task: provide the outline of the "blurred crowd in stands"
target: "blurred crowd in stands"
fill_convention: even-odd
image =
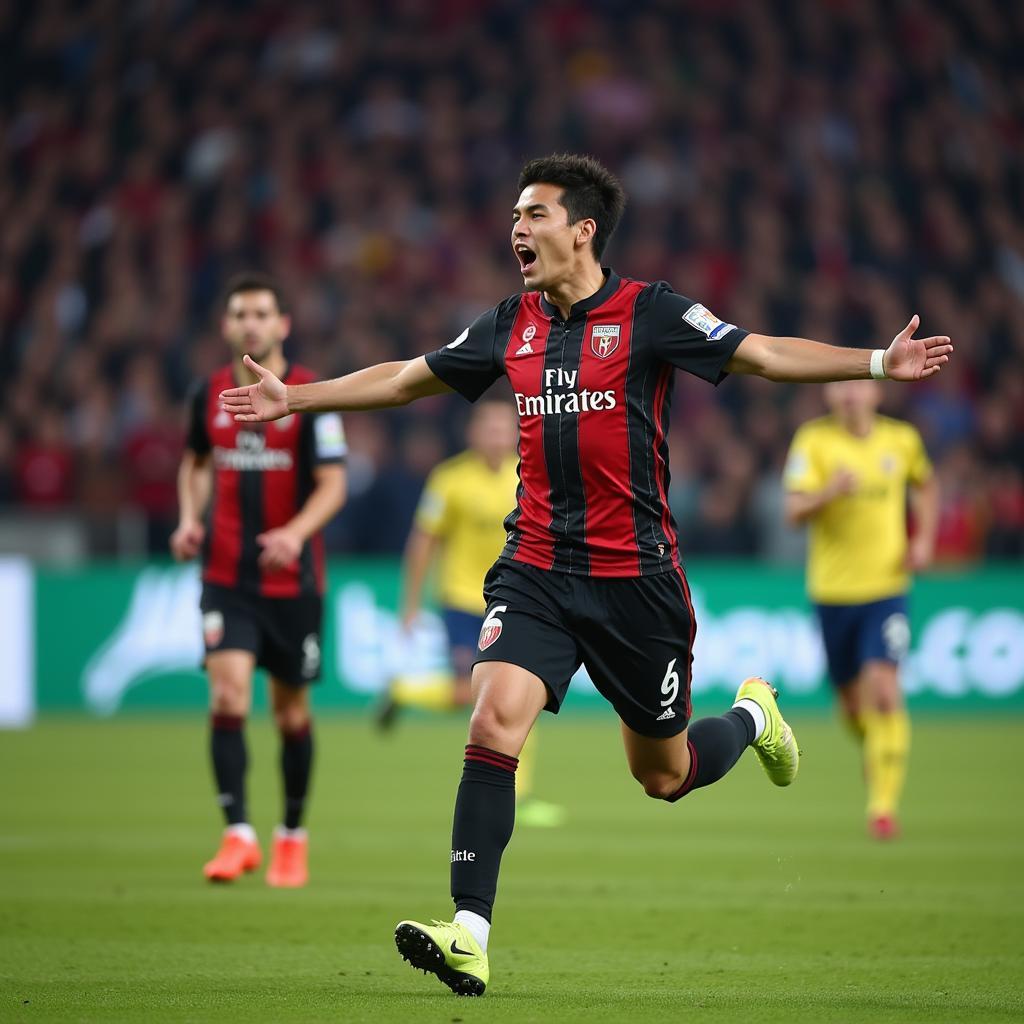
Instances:
[[[590,151],[620,174],[631,202],[606,259],[628,277],[665,279],[724,318],[756,331],[881,348],[919,311],[923,333],[952,335],[956,358],[935,380],[913,387],[887,386],[885,411],[914,421],[924,434],[943,489],[938,559],[946,564],[1024,555],[1024,37],[1024,6],[989,0],[692,0],[406,0],[309,2],[185,0],[45,0],[22,4],[0,1],[0,507],[32,511],[71,508],[102,519],[128,504],[145,512],[156,551],[176,518],[175,477],[188,384],[226,360],[216,323],[219,288],[237,269],[260,268],[280,278],[293,308],[291,355],[325,376],[424,352],[448,342],[478,313],[522,285],[508,242],[517,171],[526,158],[554,151]],[[822,411],[820,390],[734,377],[717,389],[678,373],[673,412],[673,501],[688,553],[786,558],[795,539],[781,524],[780,469],[795,426]],[[335,551],[399,551],[426,471],[461,442],[462,400],[444,396],[397,412],[347,415],[352,499],[329,533]]]

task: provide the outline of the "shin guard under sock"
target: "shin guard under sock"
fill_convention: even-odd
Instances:
[[[490,921],[502,854],[512,834],[515,815],[515,774],[519,759],[488,748],[470,744],[466,747],[463,773],[456,800],[453,825],[451,859],[451,893],[457,909],[471,911]]]
[[[218,794],[218,802],[223,811],[228,825],[245,823],[247,819],[245,792],[245,776],[247,768],[247,753],[244,734],[244,716],[214,713],[211,717],[210,749],[213,768]]]
[[[745,749],[754,740],[755,726],[752,716],[742,708],[734,708],[722,716],[703,718],[693,723],[689,728],[688,741],[691,763],[688,775],[678,790],[665,799],[673,803],[693,790],[710,784],[722,778],[735,764]]]
[[[314,750],[311,723],[307,722],[302,728],[294,732],[281,732],[282,739],[280,761],[284,792],[284,808],[283,825],[290,830],[301,827],[309,786]]]

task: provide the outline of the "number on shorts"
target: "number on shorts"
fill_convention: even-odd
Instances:
[[[679,675],[674,669],[677,659],[673,658],[668,664],[665,676],[660,687],[662,693],[666,695],[665,699],[661,701],[661,706],[666,707],[670,705],[675,701],[678,694],[680,683]]]
[[[478,642],[478,650],[483,651],[492,645],[499,637],[503,629],[503,625],[498,614],[507,611],[507,605],[495,605],[488,614],[482,625]]]

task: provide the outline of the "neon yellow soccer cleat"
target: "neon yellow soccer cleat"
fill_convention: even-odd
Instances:
[[[433,920],[430,926],[406,919],[398,924],[395,931],[395,943],[402,957],[414,967],[434,974],[457,995],[478,996],[483,994],[489,979],[488,957],[464,925]]]
[[[768,683],[759,677],[750,677],[741,684],[736,695],[736,700],[747,699],[754,701],[764,711],[766,726],[761,736],[753,745],[756,755],[769,778],[776,786],[788,786],[795,780],[799,766],[800,752],[791,728],[782,717],[777,704],[778,692]]]

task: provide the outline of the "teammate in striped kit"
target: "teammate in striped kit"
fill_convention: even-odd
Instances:
[[[287,364],[281,348],[291,326],[274,281],[250,272],[233,279],[226,290],[222,332],[234,355],[232,363],[213,373],[192,395],[188,436],[179,474],[180,523],[171,539],[171,551],[180,561],[201,555],[203,584],[201,607],[211,701],[211,755],[219,799],[227,824],[218,853],[203,869],[209,881],[228,882],[260,865],[261,852],[247,814],[244,780],[248,761],[243,728],[250,708],[253,670],[259,665],[269,672],[271,702],[281,741],[284,813],[274,839],[267,883],[277,887],[297,887],[307,883],[307,838],[302,822],[314,754],[307,685],[319,677],[324,557],[320,529],[342,506],[345,494],[345,442],[340,417],[335,413],[291,415],[267,427],[241,425],[219,407],[219,392],[252,376],[241,362],[243,353],[256,351],[288,383],[313,380],[311,371]]]
[[[730,372],[754,374],[776,381],[822,381],[883,376],[910,382],[936,373],[952,351],[947,337],[913,339],[916,316],[885,350],[865,351],[746,332],[660,282],[652,284],[621,278],[599,262],[626,200],[617,179],[589,156],[561,155],[531,161],[521,172],[510,240],[527,289],[487,311],[445,348],[408,361],[381,364],[335,380],[291,387],[250,361],[260,383],[223,392],[222,403],[241,423],[268,420],[301,410],[388,408],[452,389],[473,401],[499,376],[508,376],[515,394],[521,430],[518,506],[506,521],[507,545],[485,581],[486,612],[473,673],[475,704],[454,815],[451,868],[455,921],[426,924],[403,920],[395,931],[398,949],[414,966],[433,972],[457,994],[482,995],[489,979],[487,944],[500,860],[513,828],[515,771],[519,752],[541,709],[557,712],[574,671],[581,662],[618,713],[630,771],[651,797],[673,801],[722,777],[750,745],[776,785],[788,785],[796,776],[800,753],[768,683],[755,677],[741,683],[733,709],[690,724],[690,673],[695,621],[669,507],[667,431],[675,367],[717,384]]]

